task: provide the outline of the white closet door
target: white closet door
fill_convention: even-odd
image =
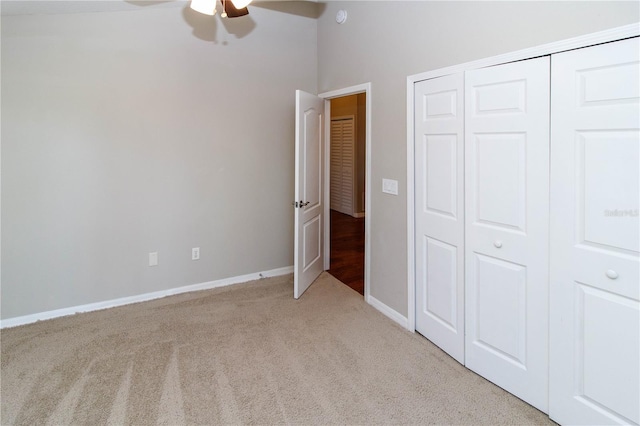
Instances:
[[[465,120],[466,288],[466,366],[546,413],[548,406],[548,268],[549,161],[549,57],[534,59],[471,71],[465,74]]]
[[[339,211],[341,210],[342,178],[342,122],[337,120],[331,120],[330,143],[330,208]]]
[[[416,330],[460,362],[464,361],[464,216],[463,73],[420,82],[415,85],[415,233],[416,273]]]
[[[353,116],[350,118],[331,119],[330,152],[330,201],[331,209],[350,215],[354,215],[355,209],[355,128]]]
[[[637,38],[553,55],[552,60],[551,264],[550,417],[563,424],[638,424],[640,420],[640,325],[639,304],[640,282],[640,220],[638,213],[640,202],[640,88],[640,43]]]

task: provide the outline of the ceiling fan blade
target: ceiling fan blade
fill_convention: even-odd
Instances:
[[[230,0],[224,0],[224,7],[228,18],[234,18],[244,16],[249,14],[247,7],[242,8],[240,9],[236,8]]]

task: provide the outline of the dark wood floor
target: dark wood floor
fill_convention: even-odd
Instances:
[[[357,218],[331,210],[331,256],[329,273],[359,293],[364,295],[364,241],[365,218]]]

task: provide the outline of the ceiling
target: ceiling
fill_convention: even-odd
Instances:
[[[105,12],[136,10],[143,8],[155,9],[156,8],[168,8],[179,7],[183,8],[188,4],[189,0],[43,0],[2,0],[0,3],[0,13],[5,16],[16,15],[36,15],[82,13]],[[276,0],[258,0],[253,3],[273,2]],[[316,2],[319,0],[305,0],[305,2]],[[286,1],[296,1],[294,0],[283,0]]]
[[[1,14],[5,16],[12,15],[32,15],[55,14],[104,12],[132,10],[139,10],[141,7],[150,8],[184,7],[187,3],[187,0],[85,0],[81,1],[75,0],[48,0],[44,1],[38,0],[2,0],[0,6]]]

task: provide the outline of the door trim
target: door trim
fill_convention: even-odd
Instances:
[[[325,117],[330,118],[325,120],[325,158],[329,158],[331,114],[330,107],[330,100],[334,98],[362,93],[366,94],[366,104],[365,167],[365,213],[367,218],[365,221],[365,249],[364,272],[364,301],[371,304],[370,288],[371,228],[371,222],[372,218],[371,209],[371,139],[372,115],[371,82],[365,83],[322,93],[318,95],[321,98],[325,99]],[[325,164],[325,188],[324,192],[325,202],[324,244],[325,256],[324,270],[329,270],[330,254],[330,218],[329,167],[328,160]]]
[[[414,84],[419,81],[474,69],[508,63],[590,46],[615,41],[640,35],[640,25],[636,23],[537,46],[444,68],[407,76],[407,105],[407,220],[407,293],[408,297],[407,328],[410,332],[415,332],[415,232],[414,195],[415,191],[414,148]],[[365,279],[365,292],[367,287]],[[367,151],[367,156],[371,152]],[[367,196],[367,201],[371,198]],[[367,191],[369,186],[367,182]]]

